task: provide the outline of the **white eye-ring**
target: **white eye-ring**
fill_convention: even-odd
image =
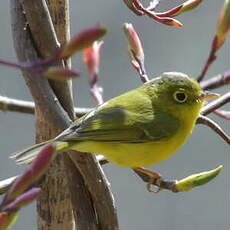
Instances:
[[[188,97],[186,93],[181,91],[177,91],[175,92],[174,92],[173,96],[176,101],[180,103],[184,103],[187,99],[187,97]]]

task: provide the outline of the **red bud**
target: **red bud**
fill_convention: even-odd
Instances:
[[[132,60],[132,61],[137,59],[136,58],[137,58],[143,61],[144,59],[144,54],[141,42],[137,33],[134,28],[132,24],[128,23],[125,23],[123,27],[126,37],[128,41],[129,48],[131,51],[130,56]],[[136,55],[134,56],[136,57],[134,58],[132,54]]]
[[[224,43],[227,37],[228,33],[230,29],[230,0],[225,0],[225,3],[220,13],[218,20],[217,26],[216,39],[217,39],[216,50],[220,48]]]
[[[7,230],[13,223],[14,225],[15,219],[16,221],[18,214],[17,216],[17,212],[9,212],[11,213],[5,212],[0,212],[0,230]]]
[[[3,211],[8,212],[14,211],[20,209],[21,207],[26,205],[32,202],[36,199],[38,198],[38,197],[41,193],[41,189],[39,188],[33,188],[19,196],[14,200],[4,207],[3,206]]]
[[[53,67],[49,67],[48,70],[45,71],[41,73],[44,76],[50,79],[59,80],[67,80],[71,78],[78,77],[79,75],[80,74],[75,71],[71,69],[67,68]]]
[[[182,13],[189,11],[193,9],[199,5],[203,0],[189,0],[165,12],[159,13],[157,13],[157,16],[164,17],[174,17],[181,14]]]
[[[166,17],[159,17],[158,14],[160,14],[155,12],[150,10],[151,9],[145,8],[143,7],[139,0],[133,0],[133,3],[137,9],[143,12],[144,14],[157,21],[167,25],[181,27],[182,25],[183,24],[179,22],[179,21],[172,18]]]
[[[93,44],[93,42],[99,39],[106,34],[106,30],[104,27],[100,26],[96,26],[82,31],[78,34],[73,37],[69,42],[62,47],[59,56],[61,58],[66,59],[68,58],[77,52],[81,51],[87,48]]]
[[[97,83],[98,79],[99,68],[100,60],[100,52],[103,45],[103,41],[97,42],[99,41],[95,41],[92,46],[84,50],[83,55],[83,60],[87,67],[89,74],[89,81],[91,86],[92,86]]]
[[[51,145],[47,145],[49,146],[44,147],[33,162],[30,168],[20,176],[18,177],[9,190],[4,199],[3,204],[3,205],[7,204],[23,193],[27,189],[44,174],[52,161],[54,157],[55,152],[55,148]]]

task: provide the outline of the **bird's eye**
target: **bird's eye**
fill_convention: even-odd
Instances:
[[[185,92],[177,91],[176,91],[173,96],[174,96],[174,98],[177,102],[181,103],[185,102],[187,98],[187,94]]]

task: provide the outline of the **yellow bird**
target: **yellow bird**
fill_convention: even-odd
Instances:
[[[205,103],[205,98],[216,96],[216,94],[207,93],[202,90],[200,86],[196,81],[184,74],[176,72],[169,72],[144,84],[140,87],[127,92],[106,102],[76,121],[67,129],[55,138],[46,142],[35,145],[15,154],[12,158],[16,159],[17,164],[30,163],[36,156],[42,147],[49,143],[55,144],[58,152],[70,149],[82,152],[97,153],[102,154],[110,161],[120,166],[129,167],[139,167],[146,166],[157,163],[166,159],[178,150],[185,142],[191,133],[193,129],[202,107]]]

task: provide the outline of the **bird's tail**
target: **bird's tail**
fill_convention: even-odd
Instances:
[[[36,157],[43,147],[48,144],[53,144],[55,147],[57,152],[59,152],[65,150],[67,147],[68,149],[69,144],[66,142],[64,142],[56,141],[52,139],[47,141],[46,141],[29,147],[21,151],[15,153],[10,156],[10,158],[15,160],[18,165],[24,164],[28,164],[32,162]]]

